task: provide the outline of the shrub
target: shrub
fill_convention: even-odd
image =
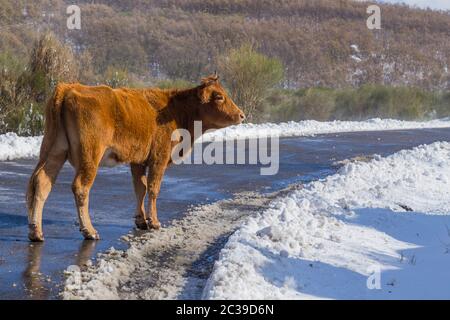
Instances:
[[[123,87],[127,87],[130,85],[130,81],[128,73],[129,72],[125,69],[121,69],[113,67],[109,66],[111,67],[108,67],[104,75],[103,80],[104,83],[113,88]]]
[[[262,109],[262,103],[269,94],[271,89],[281,82],[283,75],[283,67],[281,63],[278,59],[268,57],[255,51],[252,45],[246,44],[237,49],[234,49],[219,58],[219,62],[220,74],[223,75],[224,80],[236,104],[242,108],[251,122],[254,118],[258,118],[257,111]]]
[[[2,53],[0,56],[0,133],[3,133],[7,131],[13,131],[18,128],[13,124],[11,119],[14,117],[17,110],[24,102],[27,98],[27,94],[22,85],[22,81],[21,77],[24,71],[23,65],[23,61],[17,59],[14,55],[7,53]]]
[[[156,83],[156,87],[163,89],[171,89],[169,88],[182,89],[189,88],[194,86],[194,84],[188,81],[181,79],[169,80],[171,79],[166,79],[164,80],[159,81]]]
[[[35,100],[40,102],[44,101],[53,90],[57,83],[61,81],[68,82],[72,82],[78,80],[78,66],[72,51],[71,47],[63,44],[51,33],[46,33],[39,38],[35,43],[33,47],[30,59],[28,73],[29,81]]]
[[[78,69],[70,47],[63,45],[51,34],[45,34],[34,43],[28,63],[11,54],[6,53],[0,54],[0,132],[12,131],[24,135],[34,135],[41,134],[43,130],[43,106],[53,90],[57,82],[62,81],[70,82],[75,80],[78,76]]]
[[[268,118],[278,121],[313,119],[318,120],[363,120],[376,117],[410,120],[425,120],[433,118],[450,116],[450,92],[433,92],[413,87],[393,87],[377,85],[366,85],[358,88],[333,89],[314,88],[295,90],[285,90],[274,93],[268,98],[266,110],[269,115]]]

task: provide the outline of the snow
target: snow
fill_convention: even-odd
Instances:
[[[352,49],[357,53],[361,52],[360,51],[359,46],[355,44],[351,44],[353,45],[350,45],[351,49]]]
[[[350,55],[351,59],[352,59],[358,63],[362,61],[362,58],[361,58],[357,55],[360,54],[360,50],[358,46],[359,45],[354,44],[350,46],[350,47],[353,51],[355,54]]]
[[[250,218],[231,236],[223,249],[204,290],[203,297],[207,299],[450,299],[450,196],[450,142],[437,142],[432,144],[401,151],[385,158],[377,156],[371,161],[350,162],[341,168],[336,174],[304,186],[284,197],[274,201],[266,211]]]
[[[146,232],[140,235],[130,233],[122,237],[130,246],[125,252],[111,248],[105,253],[100,253],[96,262],[87,261],[79,266],[69,266],[65,271],[66,278],[64,288],[61,293],[61,297],[65,299],[120,299],[127,300],[144,299],[148,300],[163,299],[197,299],[201,297],[202,291],[214,262],[216,252],[218,252],[221,241],[241,224],[247,216],[254,212],[252,208],[264,206],[273,195],[248,192],[237,193],[232,199],[226,199],[216,202],[192,207],[185,213],[181,219],[177,219],[157,232]]]
[[[133,246],[128,249],[126,253],[116,250],[112,247],[103,255],[109,257],[109,259],[104,259],[100,258],[96,267],[95,278],[90,281],[84,281],[83,274],[78,266],[73,265],[68,267],[65,272],[67,278],[62,296],[65,299],[93,299],[114,300],[119,299],[119,295],[118,291],[120,282],[124,279],[128,278],[134,271],[141,261],[145,259],[144,255],[144,250],[138,250]],[[81,287],[84,295],[80,298],[71,292],[81,291]],[[122,262],[125,258],[126,263]]]
[[[362,59],[355,55],[354,55],[349,56],[355,61],[357,62],[361,62],[362,60]]]
[[[440,119],[428,121],[405,121],[390,119],[382,119],[377,118],[364,121],[337,121],[323,122],[312,120],[308,120],[296,122],[253,124],[250,123],[233,126],[204,134],[200,141],[205,142],[268,137],[309,136],[319,134],[365,131],[374,131],[429,128],[446,128],[450,127],[450,118]],[[0,135],[0,161],[11,160],[23,158],[36,158],[39,152],[42,136],[36,137],[20,137],[13,133]]]
[[[0,135],[0,161],[11,160],[21,158],[33,158],[38,156],[42,139],[42,137],[21,137],[14,133],[8,133]]]
[[[308,136],[320,134],[368,131],[375,131],[430,128],[445,128],[450,127],[450,118],[440,119],[428,121],[404,121],[400,120],[375,118],[364,121],[335,121],[323,122],[312,120],[307,120],[295,122],[293,121],[281,123],[247,124],[243,124],[222,129],[203,135],[203,142],[228,140],[229,139],[242,139],[255,138],[269,136],[279,137],[302,136]]]

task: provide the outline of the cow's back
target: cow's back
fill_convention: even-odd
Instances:
[[[119,162],[143,162],[147,157],[152,136],[156,130],[156,110],[150,106],[141,91],[129,89],[115,89],[105,86],[99,86],[93,87],[74,84],[65,92],[64,115],[64,122],[69,138],[83,145],[100,144],[115,156]]]

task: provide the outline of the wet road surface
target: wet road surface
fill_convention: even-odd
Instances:
[[[27,220],[24,197],[27,181],[35,165],[35,160],[0,161],[0,299],[57,299],[63,277],[63,270],[73,264],[83,265],[97,253],[113,246],[117,249],[125,249],[125,244],[118,239],[133,229],[135,201],[128,167],[101,168],[91,192],[91,217],[103,240],[97,241],[83,241],[79,232],[71,188],[73,170],[68,164],[63,168],[45,206],[43,224],[46,241],[41,244],[30,244],[27,239]],[[314,137],[284,138],[280,142],[280,172],[274,176],[260,176],[260,166],[248,165],[180,165],[169,168],[165,176],[158,201],[159,217],[163,226],[182,216],[189,207],[233,197],[234,193],[247,191],[270,192],[282,189],[292,183],[307,182],[324,177],[335,172],[334,162],[358,156],[377,154],[386,156],[399,150],[437,141],[450,141],[450,129],[426,129],[420,130],[368,132],[322,135]]]

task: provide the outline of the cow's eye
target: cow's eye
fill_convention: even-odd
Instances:
[[[223,102],[224,101],[224,97],[221,95],[216,95],[215,98],[215,100],[219,102]]]

